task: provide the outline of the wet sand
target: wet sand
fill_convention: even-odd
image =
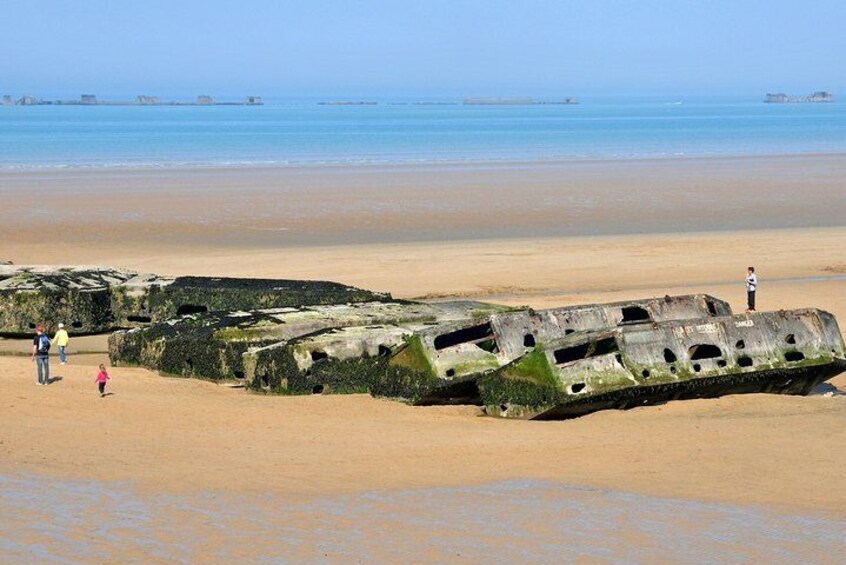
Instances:
[[[513,545],[560,547],[562,531],[549,525],[560,519],[618,552],[573,554],[573,558],[658,562],[681,556],[655,540],[682,535],[674,518],[640,526],[647,503],[629,505],[619,497],[637,493],[673,514],[692,512],[691,530],[709,541],[727,535],[709,528],[733,515],[770,516],[731,547],[750,558],[787,562],[792,555],[822,561],[843,548],[832,543],[828,554],[813,549],[825,538],[804,537],[786,549],[777,538],[794,525],[822,518],[820,533],[846,519],[846,450],[846,397],[749,395],[680,402],[623,412],[609,411],[566,422],[512,422],[480,417],[475,407],[416,408],[359,395],[335,397],[262,397],[200,381],[163,378],[142,369],[113,368],[112,396],[100,400],[92,379],[103,354],[77,355],[50,387],[35,387],[31,362],[22,357],[0,356],[0,475],[11,485],[33,471],[58,481],[94,481],[108,489],[128,487],[146,505],[155,496],[184,497],[175,506],[197,508],[158,516],[144,532],[183,516],[192,523],[217,516],[201,499],[218,496],[239,508],[262,495],[299,509],[297,516],[368,539],[386,526],[378,520],[368,521],[349,509],[374,495],[380,502],[375,508],[415,522],[396,526],[423,542],[432,527],[426,509],[415,515],[405,497],[435,498],[456,511],[433,528],[480,533],[450,494],[430,489],[468,489],[468,506],[490,509],[490,523],[513,524],[523,538],[490,534],[481,543],[497,563],[520,558]],[[104,264],[164,273],[333,279],[406,297],[465,297],[537,307],[709,291],[743,310],[745,266],[757,265],[761,310],[819,306],[846,320],[846,169],[842,156],[620,163],[581,163],[426,170],[334,170],[269,172],[265,170],[17,173],[0,176],[0,258],[22,263]],[[572,495],[602,516],[603,508],[621,508],[603,534],[575,520],[565,501],[578,488],[600,489],[601,495]],[[222,550],[221,556],[255,560],[271,531],[258,526],[254,549]],[[535,516],[510,489],[517,483],[528,500],[561,499]],[[283,538],[314,542],[273,508]],[[676,503],[725,505],[713,516],[671,506]],[[22,186],[44,190],[44,207],[10,189]],[[341,506],[311,512],[301,509],[318,496]],[[248,528],[256,525],[224,511],[220,520]],[[390,554],[358,553],[364,561],[391,562]],[[433,560],[463,562],[459,557],[434,549]],[[347,542],[331,536],[327,556]],[[30,508],[3,495],[4,508]],[[0,352],[22,349],[20,344],[4,342]],[[96,339],[77,346],[95,352]],[[846,375],[830,383],[846,390]]]
[[[200,245],[221,248],[314,246],[479,239],[548,238],[597,235],[775,229],[842,226],[846,197],[846,155],[763,157],[431,165],[134,170],[57,170],[0,174],[0,242],[51,242],[55,245],[94,247],[115,242],[127,246],[145,242],[189,248]]]
[[[355,494],[306,496],[140,493],[121,481],[56,480],[39,475],[0,477],[0,499],[16,518],[0,514],[0,528],[11,535],[0,539],[0,548],[7,563],[119,562],[168,563],[421,563],[740,563],[763,559],[768,563],[841,563],[846,547],[842,534],[846,522],[821,513],[780,513],[761,507],[696,502],[568,486],[553,481],[511,480],[472,486],[369,491]],[[91,523],[99,525],[92,536]]]

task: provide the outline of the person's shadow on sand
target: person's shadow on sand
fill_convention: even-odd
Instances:
[[[105,397],[115,395],[115,393],[113,392],[106,392],[102,394],[101,397]]]
[[[819,395],[840,396],[846,395],[846,391],[842,391],[830,383],[825,382],[818,385],[811,391],[811,395]]]
[[[63,376],[55,376],[47,380],[47,385],[51,385],[52,384],[63,380]]]

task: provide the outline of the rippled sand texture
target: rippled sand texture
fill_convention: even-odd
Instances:
[[[5,511],[0,518],[0,547],[6,563],[92,563],[115,562],[171,563],[236,562],[263,563],[534,563],[595,562],[639,563],[698,562],[835,563],[846,557],[845,522],[822,513],[783,513],[759,507],[696,502],[561,485],[547,481],[515,480],[470,487],[426,488],[324,496],[254,496],[213,494],[161,495],[137,492],[123,482],[56,479],[38,475],[0,475],[0,500]]]

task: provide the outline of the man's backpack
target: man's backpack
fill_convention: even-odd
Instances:
[[[43,354],[48,354],[51,344],[49,339],[46,335],[42,334],[39,338],[39,340],[37,349],[38,353]]]

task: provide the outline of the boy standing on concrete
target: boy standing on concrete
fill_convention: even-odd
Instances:
[[[49,384],[50,375],[49,366],[49,350],[51,343],[48,337],[44,332],[43,327],[39,325],[36,329],[36,335],[33,341],[32,356],[32,360],[36,362],[37,370],[38,385],[45,385]]]
[[[59,322],[58,327],[59,328],[52,341],[58,346],[59,354],[60,364],[64,366],[67,362],[66,348],[69,342],[69,337],[67,332],[64,328],[64,324]]]
[[[746,283],[747,293],[747,308],[746,312],[755,312],[755,303],[757,284],[757,279],[754,267],[750,266],[747,271]]]

